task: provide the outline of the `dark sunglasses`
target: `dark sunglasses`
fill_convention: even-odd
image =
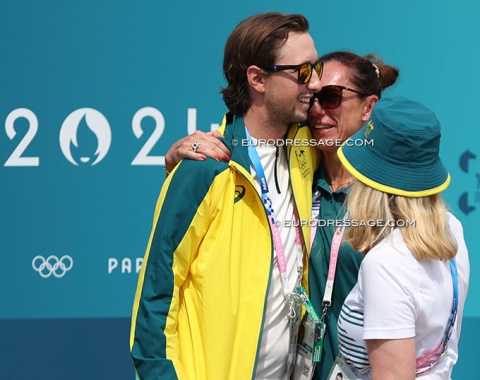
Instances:
[[[298,82],[301,84],[305,84],[309,82],[312,76],[314,70],[315,70],[319,79],[321,79],[323,71],[323,61],[319,61],[315,63],[305,63],[297,65],[267,65],[259,66],[261,69],[272,72],[276,72],[286,70],[294,70],[298,71]]]
[[[310,106],[313,106],[314,101],[316,98],[324,109],[334,109],[340,106],[342,102],[343,98],[342,94],[344,90],[350,91],[360,95],[366,98],[367,95],[361,92],[344,86],[336,85],[328,85],[323,87],[320,91],[314,94],[310,101]]]

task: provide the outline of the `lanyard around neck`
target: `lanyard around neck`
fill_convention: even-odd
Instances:
[[[320,198],[321,194],[319,189],[317,188],[313,193],[312,197],[313,201],[312,206],[312,218],[311,218],[314,223],[312,223],[310,230],[310,255],[313,244],[316,233],[317,227],[317,223],[320,211]]]
[[[331,305],[333,288],[338,258],[340,246],[342,242],[345,229],[345,222],[348,216],[348,212],[343,217],[341,225],[337,227],[333,236],[331,245],[329,266],[324,296],[322,302],[324,309]]]
[[[451,336],[456,319],[458,308],[458,277],[456,264],[456,260],[453,259],[449,261],[452,278],[453,286],[453,301],[451,313],[445,332],[443,340],[432,350],[428,352],[423,356],[416,359],[416,374],[420,374],[425,372],[429,370],[435,366],[442,358],[446,354],[449,340]],[[438,352],[441,347],[444,348],[435,361],[432,362],[428,365],[422,368],[420,367],[428,362]]]
[[[330,259],[325,291],[322,303],[324,308],[324,312],[326,312],[326,307],[330,306],[331,302],[337,264],[340,246],[341,245],[345,229],[345,222],[348,216],[347,212],[343,218],[341,223],[337,227],[332,238],[332,241],[330,249]],[[315,236],[319,219],[321,204],[320,205],[321,191],[317,188],[313,193],[312,200],[313,198],[312,211],[312,220],[316,223],[312,223],[311,232],[311,245],[312,247]]]
[[[254,167],[260,182],[261,192],[261,197],[265,208],[272,232],[276,259],[280,270],[285,296],[286,296],[292,292],[288,279],[287,266],[285,251],[282,241],[280,232],[277,223],[281,221],[276,221],[272,203],[269,193],[268,183],[257,151],[248,130],[245,128],[247,138],[249,142],[248,149],[249,157]],[[300,277],[303,269],[303,254],[301,240],[298,225],[295,229],[296,235],[297,259],[297,269]],[[294,216],[298,219],[297,213],[295,209]]]

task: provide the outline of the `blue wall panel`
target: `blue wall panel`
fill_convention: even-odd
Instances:
[[[135,376],[128,348],[130,322],[128,318],[82,319],[48,319],[4,320],[0,321],[3,345],[8,348],[0,357],[0,379],[22,380],[41,379],[62,379],[75,380],[98,379],[134,380]]]

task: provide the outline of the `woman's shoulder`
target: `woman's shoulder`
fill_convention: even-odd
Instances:
[[[411,253],[406,245],[400,230],[399,229],[395,229],[387,236],[366,254],[364,262],[381,263],[390,263],[396,259],[408,258],[412,256]]]
[[[463,237],[463,226],[459,219],[453,214],[451,212],[447,212],[448,222],[451,229],[454,234],[457,233],[461,233]]]

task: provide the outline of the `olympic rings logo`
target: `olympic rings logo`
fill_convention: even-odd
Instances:
[[[42,278],[47,278],[52,275],[55,277],[60,278],[64,276],[73,266],[73,260],[71,256],[67,255],[62,256],[59,260],[58,256],[52,255],[45,259],[43,256],[39,255],[32,260],[32,266],[35,271],[37,271]]]

